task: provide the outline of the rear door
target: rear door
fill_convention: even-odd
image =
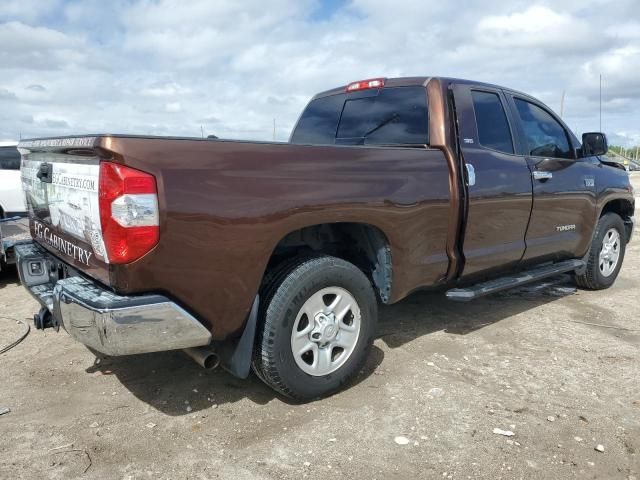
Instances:
[[[521,147],[532,172],[534,201],[531,218],[526,238],[527,248],[524,261],[559,260],[563,258],[573,258],[585,255],[589,247],[596,219],[596,187],[595,183],[597,164],[590,158],[577,158],[575,141],[569,131],[550,109],[531,98],[508,94],[509,102],[514,114],[519,119],[516,124],[523,142]]]
[[[453,87],[461,152],[468,172],[468,198],[462,248],[465,262],[462,275],[466,276],[512,265],[520,261],[525,251],[525,236],[532,206],[532,194],[531,173],[524,157],[518,154],[512,116],[502,90],[456,83]]]

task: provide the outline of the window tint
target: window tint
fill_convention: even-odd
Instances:
[[[423,87],[399,87],[381,89],[377,95],[360,98],[348,99],[345,104],[337,134],[337,139],[339,143],[378,145],[386,144],[423,145],[427,143],[427,108],[426,93]]]
[[[529,102],[519,99],[515,99],[515,103],[521,120],[528,145],[528,153],[533,156],[539,156],[561,158],[573,158],[567,135],[563,127],[547,112],[541,108]]]
[[[0,170],[20,170],[21,157],[16,147],[0,147]]]
[[[309,103],[302,115],[291,138],[291,143],[302,144],[334,144],[337,127],[345,98],[345,94],[341,94],[319,98]]]
[[[320,98],[311,102],[304,111],[291,137],[291,143],[302,144],[306,143],[310,144],[393,145],[423,145],[428,143],[427,125],[427,106],[426,93],[423,87],[396,87],[339,94]]]
[[[477,91],[472,91],[472,97],[474,108],[480,144],[486,147],[499,151],[507,153],[514,153],[512,138],[506,115],[501,101],[499,97],[496,93]]]

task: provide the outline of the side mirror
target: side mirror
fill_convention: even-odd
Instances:
[[[605,155],[608,151],[608,144],[606,136],[604,133],[594,132],[590,132],[582,134],[582,153],[584,157]]]

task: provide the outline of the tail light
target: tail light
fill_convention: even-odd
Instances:
[[[371,79],[350,83],[346,88],[346,93],[367,89],[380,88],[384,87],[385,83],[385,78],[376,78],[375,79]]]
[[[156,182],[153,176],[144,172],[111,162],[102,162],[100,166],[99,183],[99,203],[102,234],[109,263],[118,264],[130,263],[138,259],[150,251],[159,242],[159,217]]]

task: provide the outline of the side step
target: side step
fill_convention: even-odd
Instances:
[[[559,274],[569,272],[584,267],[585,261],[578,259],[573,259],[557,263],[540,266],[527,271],[520,272],[519,274],[501,277],[497,279],[484,282],[465,288],[457,288],[451,289],[446,292],[446,297],[451,300],[461,302],[466,302],[494,293],[529,283]]]

